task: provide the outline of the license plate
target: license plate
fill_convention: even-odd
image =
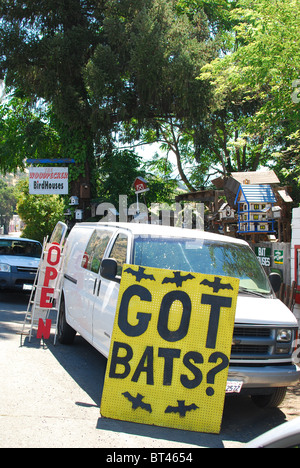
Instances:
[[[226,389],[226,393],[240,393],[241,390],[243,385],[243,381],[227,381]]]
[[[33,287],[32,285],[24,284],[23,285],[23,290],[31,291]]]

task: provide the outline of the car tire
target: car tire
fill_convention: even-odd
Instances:
[[[57,333],[58,337],[58,341],[62,344],[70,345],[73,344],[76,333],[76,331],[67,323],[65,313],[65,302],[63,297],[62,296],[60,307],[58,322],[58,331]]]
[[[266,395],[251,395],[251,399],[256,405],[257,406],[261,408],[273,408],[277,407],[281,404],[284,399],[286,395],[287,389],[286,387],[278,387],[280,388],[275,388],[273,393]]]

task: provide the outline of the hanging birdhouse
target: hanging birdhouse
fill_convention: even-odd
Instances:
[[[270,234],[275,232],[274,227],[274,217],[272,214],[272,208],[276,202],[276,199],[270,185],[255,185],[241,184],[236,196],[235,202],[238,206],[238,233],[266,233]]]

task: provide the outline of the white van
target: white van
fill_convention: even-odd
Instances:
[[[152,267],[235,277],[240,278],[240,283],[228,379],[243,382],[242,392],[250,394],[254,402],[261,407],[280,405],[285,395],[287,387],[296,383],[300,377],[300,369],[291,361],[298,332],[298,324],[294,315],[275,295],[269,280],[249,245],[244,241],[200,231],[144,224],[126,223],[80,223],[73,228],[68,238],[65,249],[65,266],[62,298],[58,330],[58,337],[61,343],[71,344],[77,331],[102,354],[108,356],[116,309],[122,265],[126,263]]]

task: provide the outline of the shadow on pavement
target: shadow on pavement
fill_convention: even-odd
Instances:
[[[193,446],[218,447],[224,447],[224,441],[234,441],[238,444],[243,444],[272,428],[286,421],[286,416],[280,408],[270,409],[261,409],[255,406],[249,397],[238,395],[226,396],[221,431],[219,435],[185,431],[133,423],[100,417],[96,424],[97,429],[158,439],[168,440]],[[81,337],[77,335],[73,346],[66,346],[58,344],[56,346],[50,345],[49,348],[55,357],[69,374],[77,383],[92,399],[97,407],[101,407],[101,397],[104,383],[106,364],[106,359]],[[81,406],[85,406],[85,402],[75,402]]]
[[[186,444],[190,446],[199,446],[219,448],[225,446],[226,441],[235,441],[237,446],[247,442],[268,430],[286,421],[286,417],[282,409],[260,409],[253,404],[250,398],[238,395],[226,396],[221,431],[220,435],[192,432],[133,423],[100,417],[95,422],[96,429],[134,435]],[[106,359],[80,336],[77,335],[73,346],[66,346],[58,343],[54,346],[53,333],[48,341],[38,340],[34,334],[30,344],[27,336],[23,337],[21,346],[48,348],[58,362],[77,384],[87,393],[94,403],[94,405],[84,402],[73,402],[79,406],[95,406],[100,408],[106,368]],[[21,295],[6,295],[0,294],[0,339],[9,339],[10,334],[15,334],[21,329],[27,307],[28,297]]]

